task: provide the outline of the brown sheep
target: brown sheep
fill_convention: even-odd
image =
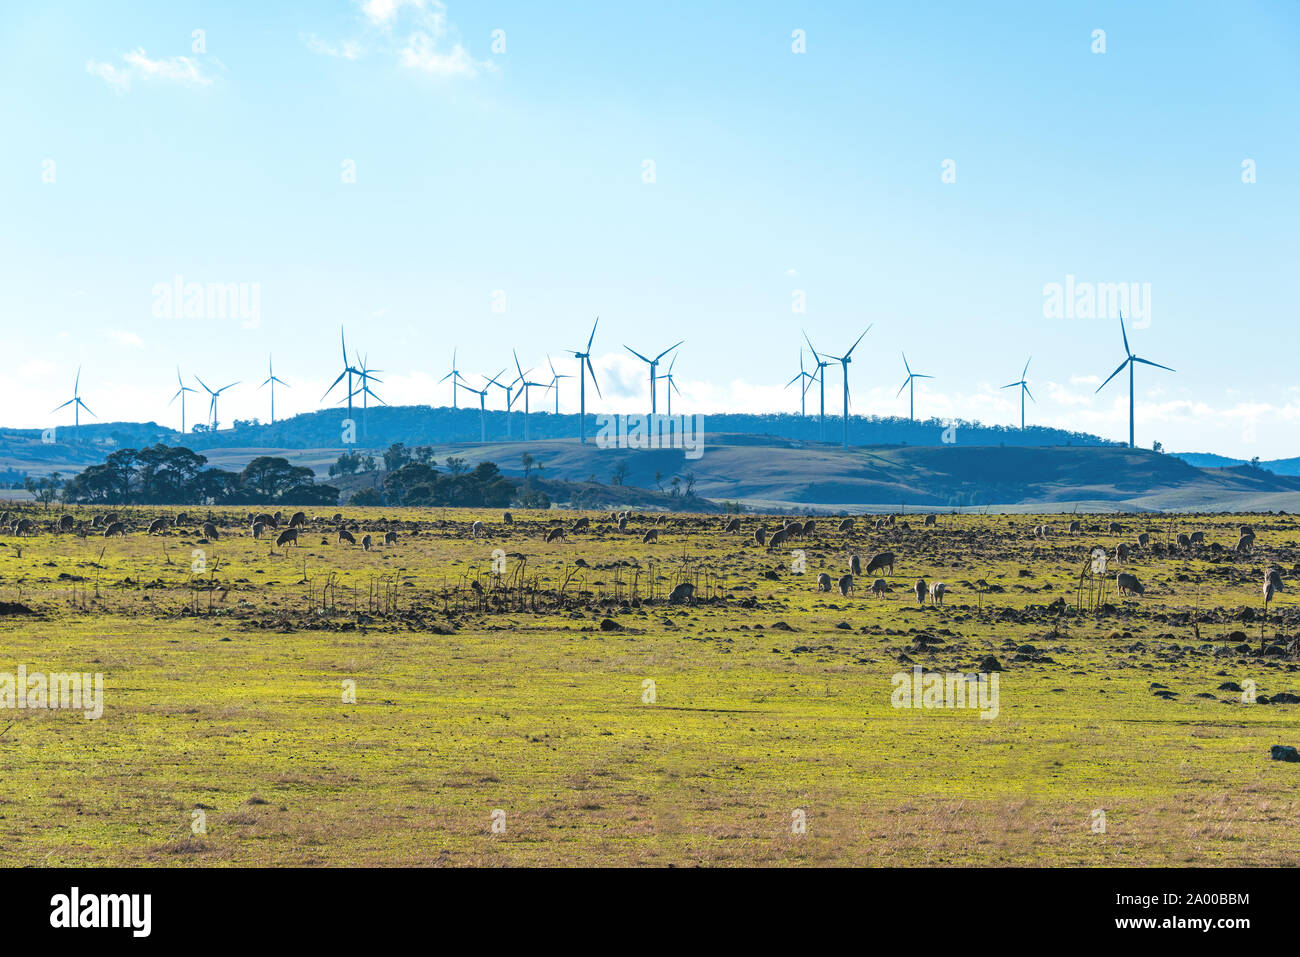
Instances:
[[[815,530],[815,520],[810,518],[804,521],[801,534],[805,536],[814,534]]]
[[[163,533],[167,527],[167,520],[164,518],[159,518],[150,523],[147,530],[147,534],[151,535]]]
[[[298,528],[305,527],[306,523],[306,517],[305,512],[299,511],[294,513],[290,520],[289,525],[290,528]]]
[[[866,567],[865,574],[870,574],[881,571],[888,568],[889,574],[893,574],[895,555],[891,552],[883,552],[874,556]]]
[[[23,535],[35,531],[35,524],[30,519],[24,518],[15,522],[11,529],[12,534],[17,535]]]
[[[765,546],[767,534],[765,527],[761,526],[755,530],[753,538],[756,545],[761,546]]]
[[[669,594],[668,599],[669,603],[675,604],[684,603],[693,603],[695,588],[693,583],[683,582],[676,585]]]
[[[848,596],[854,587],[854,579],[851,574],[847,574],[840,577],[837,585],[842,596]]]
[[[1279,592],[1284,590],[1284,587],[1280,569],[1276,566],[1270,566],[1265,573],[1265,578],[1266,582],[1272,583],[1275,590]]]
[[[1179,533],[1176,537],[1176,546],[1183,549],[1190,548],[1191,542],[1189,536],[1185,533]]]
[[[364,550],[368,552],[372,546],[372,537],[368,534],[364,534],[361,544]]]
[[[550,530],[545,537],[545,541],[549,543],[553,541],[565,539],[565,530],[561,527],[557,527]]]
[[[926,515],[923,521],[923,526],[937,526],[937,516],[932,513]]]
[[[861,575],[862,573],[860,556],[855,553],[850,556],[850,572],[855,575]]]
[[[590,519],[586,516],[582,516],[575,521],[572,527],[572,531],[577,531],[589,528],[590,524]]]
[[[1111,533],[1122,533],[1123,529],[1122,524],[1116,521],[1111,521],[1108,526],[1108,531]]]
[[[617,525],[619,531],[626,531],[629,519],[625,514],[624,516],[620,517],[618,521],[618,527]]]
[[[385,545],[396,545],[398,541],[397,531],[390,530],[386,532],[384,540]]]
[[[887,593],[889,589],[888,584],[884,579],[878,578],[874,580],[871,589],[872,594],[876,597],[884,597]]]
[[[738,533],[741,529],[741,522],[739,518],[732,518],[724,525],[724,531],[728,533]]]
[[[918,604],[924,604],[928,589],[926,582],[922,579],[917,579],[913,588]]]
[[[126,534],[126,527],[124,523],[119,521],[115,521],[107,526],[102,534],[105,538],[115,535],[124,537]]]
[[[278,522],[275,516],[269,513],[264,512],[256,515],[252,520],[254,524],[260,523],[267,527],[272,528],[278,527]]]
[[[1144,588],[1139,581],[1136,575],[1129,573],[1118,573],[1116,581],[1120,595],[1135,594],[1141,597],[1144,593]]]
[[[1130,550],[1128,545],[1124,543],[1121,543],[1116,546],[1115,553],[1115,561],[1120,564],[1122,564],[1128,560]]]
[[[1253,547],[1255,540],[1254,532],[1242,534],[1235,548],[1236,552],[1244,554]]]
[[[1075,534],[1081,532],[1081,522],[1076,520],[1069,523],[1068,532],[1071,534]]]
[[[217,527],[211,522],[205,522],[202,527],[202,534],[204,538],[211,540],[219,540],[219,533]]]
[[[946,589],[946,584],[942,582],[934,582],[930,584],[928,591],[931,605],[942,605]]]
[[[356,544],[355,538],[351,532],[345,529],[339,529],[337,533],[337,541],[340,543]]]
[[[288,544],[297,545],[298,537],[298,530],[295,528],[288,528],[277,536],[275,543],[276,547]]]
[[[511,512],[505,512],[503,515],[503,523],[508,525],[513,524],[513,518]]]
[[[1137,539],[1138,545],[1144,548],[1148,547],[1150,544],[1150,534],[1146,532],[1143,532],[1138,535]]]
[[[262,522],[255,522],[252,526],[251,530],[252,536],[256,539],[260,539],[267,526]]]
[[[767,548],[774,548],[785,542],[788,536],[787,530],[783,528],[772,533],[768,540]]]
[[[817,582],[817,590],[820,592],[830,592],[832,584],[829,574],[823,572],[818,575]]]
[[[1205,538],[1205,533],[1202,531],[1197,531],[1189,534],[1189,543],[1193,545],[1204,544]]]
[[[657,542],[659,539],[659,528],[651,528],[646,531],[642,540],[642,544],[647,544],[653,542]]]
[[[60,531],[67,532],[72,531],[75,526],[75,522],[72,516],[68,514],[65,514],[60,517],[58,525]]]
[[[854,530],[855,521],[852,517],[844,519],[840,522],[837,530],[840,532],[850,532]]]

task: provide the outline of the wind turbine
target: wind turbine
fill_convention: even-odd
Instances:
[[[913,373],[910,369],[904,353],[902,355],[906,370],[908,374],[907,377],[895,396],[900,395],[903,388],[909,388],[909,420],[914,420],[914,380],[917,378],[933,378],[933,376],[922,374]]]
[[[798,381],[805,380],[816,381],[817,377],[811,374],[807,373],[804,367],[804,360],[803,351],[801,348],[800,357],[800,372],[787,383],[786,388]],[[801,385],[801,416],[806,416],[806,392],[809,386],[808,384]]]
[[[484,386],[481,390],[475,389],[467,384],[463,386],[466,390],[479,396],[480,402],[481,435],[480,442],[485,444],[486,440],[485,407],[485,400],[487,392],[487,387],[489,383],[485,382]]]
[[[356,374],[361,381],[355,394],[361,395],[363,402],[363,413],[362,432],[364,436],[366,429],[366,413],[368,409],[368,398],[373,397],[381,404],[387,404],[369,388],[369,381],[383,382],[372,373],[385,371],[381,370],[367,369],[365,360],[359,354],[355,354],[357,363],[360,368],[356,369]],[[350,409],[352,393],[348,396]]]
[[[1024,430],[1025,426],[1025,408],[1024,399],[1027,394],[1031,400],[1036,402],[1028,388],[1026,377],[1027,369],[1032,357],[1030,357],[1027,361],[1022,374],[1022,379],[1002,387],[1003,389],[1017,387],[1021,388],[1021,429]]]
[[[79,413],[81,409],[84,409],[93,416],[95,415],[84,403],[79,396],[79,385],[80,367],[79,365],[74,384],[74,396],[51,411],[56,412],[69,405],[73,405],[74,409],[74,443],[79,442]]]
[[[599,319],[597,316],[585,352],[568,350],[579,361],[580,373],[580,443],[585,444],[585,380],[587,371],[589,371],[599,397],[600,392],[593,367],[590,360],[591,349]]]
[[[822,359],[813,346],[805,330],[804,332],[805,340],[813,354],[818,370],[818,376],[820,383],[820,408],[819,431],[819,441],[825,441],[825,369],[830,363]]]
[[[843,357],[829,357],[841,363],[843,374],[843,409],[844,413],[843,428],[843,448],[848,449],[848,420],[849,398],[848,367],[851,361],[851,355],[861,341],[874,325],[874,323],[867,327]]]
[[[529,387],[540,387],[549,390],[552,386],[548,384],[530,381],[525,378],[527,374],[521,367],[516,352],[512,350],[518,373],[518,377],[513,384],[521,384],[525,400],[524,425],[524,441],[529,440],[529,417],[530,413],[529,402]]]
[[[185,421],[185,393],[198,391],[188,387],[184,386],[180,376],[179,367],[177,367],[178,387],[178,391],[168,403],[169,407],[179,397],[182,403],[181,410],[182,422],[180,433],[184,434],[186,430]]]
[[[359,373],[348,361],[346,353],[346,345],[342,326],[340,332],[342,350],[343,370],[322,396],[322,400],[329,395],[338,384],[346,377],[347,381],[347,393],[346,400],[348,404],[348,418],[352,417],[352,398],[354,394],[352,376]]]
[[[667,381],[669,387],[667,391],[667,416],[672,417],[671,404],[673,391],[677,391],[678,395],[682,395],[675,383],[672,372],[677,356],[674,356],[670,364],[668,372],[663,376],[657,377]]]
[[[655,383],[656,377],[655,373],[659,362],[666,355],[685,342],[681,340],[676,344],[663,351],[653,359],[648,358],[625,345],[626,350],[649,364],[651,416],[657,413]]]
[[[238,381],[233,382],[214,391],[210,388],[196,374],[196,379],[204,389],[208,392],[211,397],[210,404],[210,427],[213,432],[217,431],[219,424],[219,420],[217,414],[219,396],[228,389],[240,383]]]
[[[507,406],[506,408],[507,440],[511,439],[512,426],[512,422],[510,413],[514,396],[513,394],[514,382],[508,384],[502,383],[499,379],[507,370],[503,369],[494,377],[488,380],[488,384],[496,386],[504,390],[506,394]]]
[[[453,409],[457,408],[457,388],[458,382],[464,382],[456,366],[456,361],[457,349],[453,349],[453,359],[451,371],[438,382],[440,384],[450,378],[453,383]],[[477,390],[469,389],[467,382],[464,387],[473,392]]]
[[[563,378],[573,377],[566,374],[561,374],[557,373],[549,355],[547,355],[548,365],[552,372],[552,379],[550,384],[555,390],[555,413],[558,415],[560,411],[559,406],[559,398],[558,381]]]
[[[1129,417],[1130,433],[1130,448],[1134,448],[1134,368],[1136,363],[1142,363],[1172,372],[1177,371],[1171,368],[1134,355],[1129,347],[1121,313],[1120,318],[1123,341],[1126,354],[1126,358],[1115,371],[1098,387],[1097,393],[1127,365],[1129,369],[1130,389],[1130,413]]]
[[[275,421],[274,402],[274,387],[277,383],[286,387],[291,387],[274,375],[273,370],[272,359],[268,355],[268,369],[269,377],[259,387],[259,389],[270,384],[271,415],[271,424],[273,425]]]

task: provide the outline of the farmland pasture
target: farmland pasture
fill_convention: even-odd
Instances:
[[[203,508],[163,535],[145,535],[149,522],[178,508],[118,508],[130,533],[107,539],[86,527],[95,510],[71,510],[86,535],[49,530],[59,511],[24,510],[39,530],[0,536],[0,601],[12,603],[0,617],[0,670],[103,672],[104,716],[92,721],[72,711],[0,710],[0,865],[248,865],[1297,864],[1297,764],[1269,760],[1271,744],[1298,744],[1300,705],[1250,703],[1220,684],[1254,682],[1260,696],[1300,691],[1296,662],[1277,648],[1296,630],[1289,587],[1260,622],[1262,569],[1275,562],[1289,581],[1300,557],[1300,526],[1291,515],[1086,515],[1081,534],[1065,534],[1069,516],[940,515],[932,528],[913,515],[878,530],[866,516],[847,534],[822,517],[813,533],[769,551],[751,541],[755,526],[778,527],[778,517],[744,515],[741,534],[723,534],[718,516],[667,515],[659,544],[641,544],[656,515],[637,515],[621,533],[606,515],[591,513],[592,527],[545,543],[549,519],[571,526],[577,512],[518,512],[511,526],[496,511],[345,508],[345,524],[380,543],[370,551],[337,543],[330,509],[315,508],[297,547],[251,537],[245,510],[216,510],[220,539],[202,539]],[[914,666],[971,673],[988,654],[1001,663],[999,712],[893,708],[891,676]],[[1133,542],[1142,531],[1154,540],[1125,563],[1147,586],[1144,598],[1119,600],[1112,584],[1100,614],[1072,615],[1080,573],[1093,546]],[[844,573],[850,552],[897,552],[889,595],[874,599],[863,579],[849,596],[815,591],[818,572]],[[948,584],[944,606],[919,606],[910,591],[916,577]],[[698,582],[698,604],[668,605],[667,591],[685,578]],[[1258,533],[1251,555],[1232,553],[1243,521]],[[1177,533],[1205,530],[1207,545],[1177,550]],[[195,810],[204,813],[206,834],[191,830]]]

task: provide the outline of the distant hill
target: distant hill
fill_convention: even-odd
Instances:
[[[1178,453],[1176,456],[1197,467],[1226,467],[1249,466],[1251,463],[1241,459],[1232,458],[1211,453]],[[1262,460],[1257,463],[1258,467],[1278,475],[1300,476],[1300,457],[1274,460]]]

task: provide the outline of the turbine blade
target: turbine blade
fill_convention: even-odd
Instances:
[[[1149,360],[1137,357],[1133,357],[1133,361],[1153,366],[1173,372],[1177,371],[1171,368]]]
[[[1026,383],[1023,387],[1025,392],[1036,405],[1036,401],[1033,396]]]
[[[811,342],[805,330],[803,332],[806,342],[808,342],[809,347],[813,354],[816,361],[818,362],[819,366],[822,365],[820,357]]]
[[[56,407],[56,408],[50,411],[56,412],[65,407],[73,403],[76,399],[71,399],[66,402]]]
[[[683,344],[685,340],[682,340],[660,353],[654,360],[657,362],[670,352]]]
[[[874,323],[867,327],[864,331],[858,338],[850,349],[843,358],[846,359],[850,356],[856,347],[870,330],[874,324]]]
[[[596,377],[595,371],[589,356],[586,359],[586,363],[592,379],[593,383],[597,390],[598,396],[603,399]]]
[[[1023,385],[1023,381],[1020,381],[1006,385],[1000,388],[1005,389],[1015,387]]]
[[[906,358],[905,353],[901,353],[905,366],[906,371],[908,372],[909,378],[911,375],[910,365],[907,362]]]
[[[1022,369],[1022,381],[1025,380],[1028,366],[1032,360],[1032,355],[1027,361],[1023,371]]]
[[[634,355],[646,362],[649,363],[652,361],[629,347],[625,345],[625,348]]]
[[[1126,354],[1131,357],[1132,355],[1131,349],[1128,343],[1121,311],[1120,318],[1122,335]]]
[[[586,352],[590,352],[598,324],[599,320],[597,316],[591,333]]]
[[[1098,388],[1095,392],[1100,392],[1103,387],[1107,384],[1127,366],[1131,359],[1126,358],[1120,365]]]

